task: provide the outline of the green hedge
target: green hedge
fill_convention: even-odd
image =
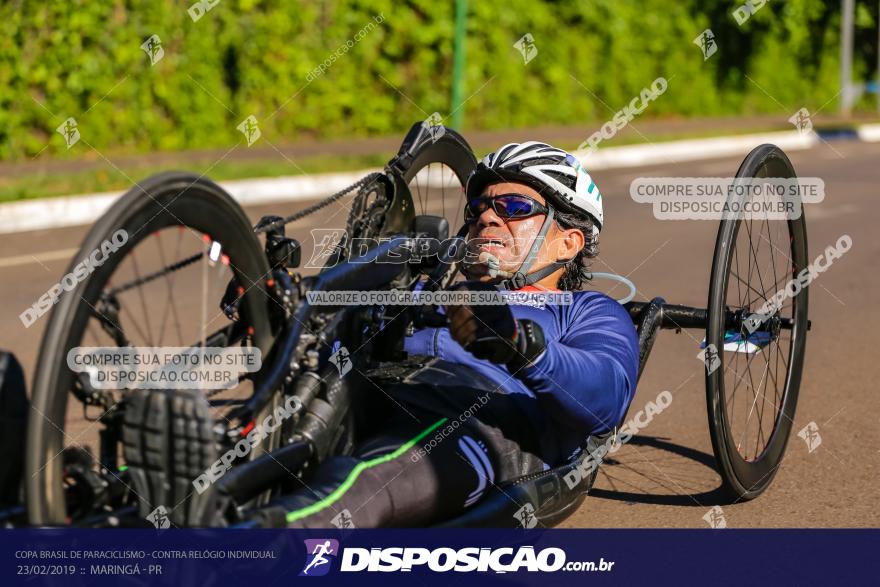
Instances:
[[[396,133],[433,112],[450,113],[454,7],[453,0],[340,0],[336,2],[221,0],[194,23],[183,4],[167,0],[117,0],[64,2],[5,2],[0,10],[0,159],[22,159],[45,155],[82,156],[92,150],[79,144],[68,151],[55,128],[69,116],[76,117],[83,141],[102,152],[131,152],[231,146],[243,138],[235,127],[249,114],[257,116],[263,136],[274,143],[306,137],[338,137]],[[662,74],[669,80],[669,90],[641,116],[706,115],[771,112],[788,115],[803,107],[836,109],[839,3],[816,0],[769,1],[742,27],[730,15],[743,1],[653,0],[577,0],[564,2],[509,0],[502,4],[470,0],[464,94],[465,127],[482,129],[551,124],[580,125],[603,122]],[[856,74],[863,77],[873,68],[876,50],[875,3],[859,2]],[[706,62],[693,39],[710,26],[716,35],[719,52]],[[539,53],[527,66],[512,45],[526,32],[533,35]],[[140,46],[153,33],[161,38],[165,57],[152,67]],[[321,76],[307,83],[311,72],[348,41],[352,42]],[[352,41],[364,29],[363,39]]]

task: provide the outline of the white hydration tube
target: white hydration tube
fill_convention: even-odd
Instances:
[[[634,284],[625,277],[616,274],[600,272],[591,272],[591,276],[595,277],[617,281],[627,286],[630,290],[627,296],[617,300],[621,305],[626,304],[634,298],[636,294],[636,288]]]
[[[627,278],[616,274],[601,272],[591,272],[592,277],[596,277],[619,282],[625,284],[629,289],[629,293],[623,298],[616,301],[622,305],[627,303],[635,298],[637,291],[635,285]],[[484,252],[479,255],[479,263],[487,265],[488,269],[488,274],[492,277],[500,276],[508,278],[514,274],[506,271],[500,270],[500,263],[496,256]]]

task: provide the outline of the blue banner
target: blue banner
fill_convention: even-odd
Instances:
[[[295,584],[411,586],[432,585],[622,585],[645,584],[766,585],[827,585],[875,579],[880,540],[879,530],[487,530],[196,530],[124,530],[18,529],[0,531],[3,561],[0,579],[3,585],[23,584],[106,585],[241,585],[266,587]]]

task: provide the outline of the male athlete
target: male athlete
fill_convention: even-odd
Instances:
[[[500,290],[573,292],[571,304],[523,305],[447,305],[448,327],[419,329],[405,341],[406,352],[435,358],[400,384],[386,389],[381,410],[388,416],[377,431],[350,456],[337,456],[322,464],[304,488],[276,500],[255,514],[266,521],[284,519],[290,527],[341,527],[338,520],[345,519],[346,527],[423,526],[449,519],[473,506],[496,484],[559,464],[583,448],[588,437],[609,432],[620,422],[635,391],[639,359],[636,332],[626,311],[615,301],[599,292],[579,291],[587,278],[588,261],[597,255],[598,235],[603,223],[602,197],[592,178],[572,155],[541,142],[508,143],[482,160],[467,182],[465,216],[470,253],[481,262],[466,266],[466,280],[454,289],[479,293],[494,285]]]

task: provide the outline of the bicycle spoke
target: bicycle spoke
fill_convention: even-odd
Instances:
[[[784,330],[778,334],[773,334],[769,344],[749,354],[741,362],[738,354],[731,359],[732,383],[724,403],[730,429],[737,430],[738,447],[744,460],[756,459],[762,454],[770,439],[780,417],[785,390],[785,381],[780,381],[780,364],[784,375],[788,368],[786,350],[783,346],[789,338]],[[781,238],[779,222],[775,227],[765,217],[756,228],[752,221],[742,221],[740,226],[745,228],[742,235],[748,247],[746,262],[746,279],[742,275],[738,238],[732,247],[733,259],[729,274],[733,277],[735,289],[730,290],[731,296],[738,298],[732,306],[755,310],[754,304],[766,302],[792,278],[784,269],[792,265],[790,257],[773,242]],[[777,314],[783,316],[790,315],[793,320],[796,298],[787,298],[777,309]],[[752,363],[756,354],[761,354],[764,363],[759,379],[755,382]],[[737,403],[738,390],[741,385],[750,389],[751,397],[746,404]],[[736,417],[739,410],[744,410],[745,418],[738,426]],[[768,260],[763,257],[761,242],[766,243]],[[783,263],[776,263],[776,255],[783,255]],[[772,397],[767,387],[773,387]],[[748,345],[748,337],[744,337],[744,342]],[[772,404],[772,409],[768,409],[768,403]]]
[[[764,411],[766,400],[767,385],[770,379],[769,373],[770,375],[769,361],[762,348],[760,353],[765,361],[765,366],[764,375],[762,376],[763,382],[763,389],[761,392],[761,403],[758,409],[758,426],[759,436],[756,440],[755,456],[759,456],[762,451],[760,442],[763,438],[766,441],[764,434]]]
[[[748,428],[749,422],[751,421],[751,417],[757,403],[758,395],[758,389],[760,386],[760,380],[758,387],[755,386],[750,367],[752,359],[749,359],[749,367],[748,371],[750,384],[749,387],[752,391],[754,395],[754,399],[750,408],[744,428],[743,435],[743,439],[740,444],[744,443]],[[746,457],[748,456],[746,451]]]
[[[738,251],[738,247],[734,246],[733,250],[734,252],[734,258],[736,265],[736,271],[731,270],[732,274],[737,277],[735,282],[737,287],[737,305],[734,307],[749,307],[743,305],[743,295],[742,291],[741,280],[738,276],[740,271],[739,264]]]
[[[147,340],[150,346],[154,346],[152,334],[150,327],[147,309],[146,306],[146,302],[142,288],[138,287],[137,289],[140,300],[144,318],[146,322],[146,326],[149,337]],[[130,256],[137,281],[141,279],[137,261],[137,257],[133,248]]]
[[[768,237],[768,241],[771,247],[770,252],[771,261],[773,270],[773,275],[774,283],[778,283],[777,274],[777,270],[775,262],[775,249],[772,243],[770,232],[769,221],[765,218],[765,223],[767,227]]]
[[[203,253],[198,253],[162,269],[147,275],[143,277],[113,288],[108,291],[108,295],[117,295],[134,288],[143,285],[161,277],[167,273],[178,271],[200,259]],[[107,286],[110,287],[110,281],[108,281]]]
[[[446,218],[446,207],[445,203],[446,195],[446,183],[447,183],[443,177],[443,166],[440,167],[442,184],[441,207],[442,205],[441,215]]]
[[[173,315],[174,323],[180,345],[183,346],[183,336],[181,330],[180,320],[174,303],[175,297],[173,293],[173,285],[176,274],[166,273],[164,276],[168,292],[168,297],[162,319],[159,338],[161,343],[164,339],[165,323],[170,311]],[[164,266],[168,266],[165,258],[164,249],[159,233],[155,234],[158,246],[161,264]],[[174,258],[180,257],[180,248],[182,240],[182,228],[178,232],[178,236]]]
[[[128,316],[130,321],[134,327],[141,339],[144,343],[149,344],[149,339],[140,326],[138,322],[135,318],[133,312],[129,310],[127,305],[121,305],[119,312],[119,322],[122,323],[122,312],[125,311]],[[132,340],[129,340],[130,345],[131,344]]]
[[[89,319],[87,323],[86,330],[91,336],[94,342],[94,345],[97,347],[103,346],[100,341],[99,337],[97,335],[94,331],[91,319]]]
[[[760,271],[760,265],[757,258],[757,254],[752,245],[751,219],[750,218],[747,230],[749,238],[749,250],[753,259],[754,259],[755,271],[757,273],[759,284],[763,293],[761,295],[766,302],[767,298],[766,294],[767,291],[763,283],[763,278]],[[751,272],[748,277],[751,278]]]
[[[206,254],[202,264],[202,293],[201,306],[200,339],[202,349],[202,356],[204,356],[204,349],[206,345],[207,331],[206,333],[207,321],[207,300],[208,278],[208,259]],[[206,239],[206,246],[211,248],[210,239]]]

